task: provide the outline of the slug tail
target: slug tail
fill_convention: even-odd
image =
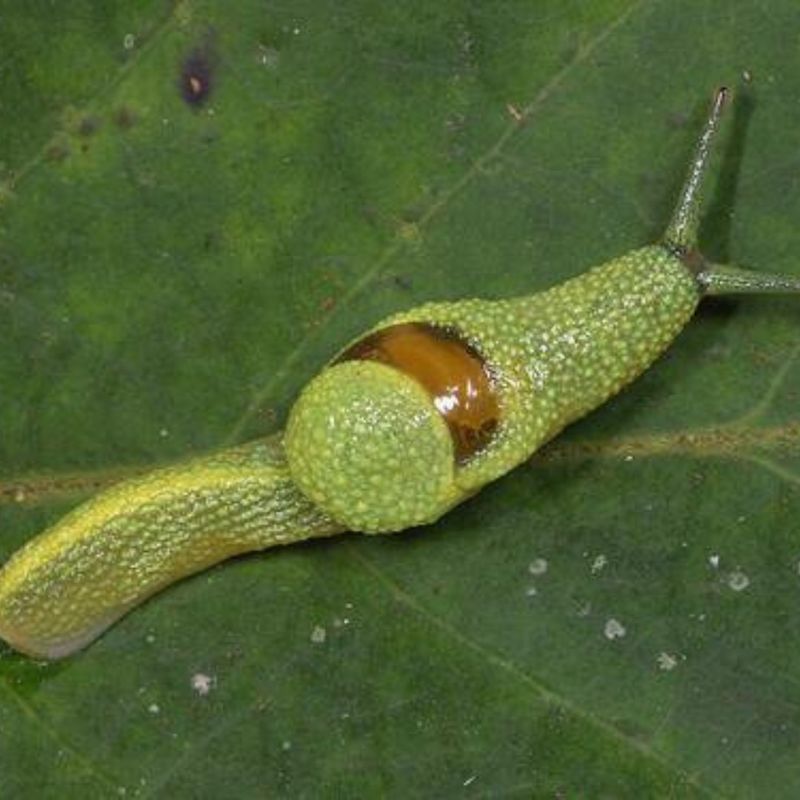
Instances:
[[[166,468],[120,483],[82,505],[21,549],[0,569],[0,637],[16,649],[36,657],[49,659],[67,656],[90,643],[127,612],[164,587],[235,555],[310,538],[335,534],[343,529],[306,500],[290,477],[280,435]]]
[[[38,636],[35,631],[16,626],[13,620],[0,620],[0,638],[14,649],[30,657],[43,660],[56,660],[70,655],[82,649],[96,639],[122,616],[128,609],[120,609],[96,620],[93,626],[84,628],[78,633],[55,638],[51,636]]]

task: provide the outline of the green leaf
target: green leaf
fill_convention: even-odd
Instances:
[[[702,237],[707,255],[773,271],[798,272],[800,69],[796,2],[461,2],[212,2],[0,2],[0,478],[0,561],[91,492],[126,473],[279,429],[299,389],[341,345],[384,315],[432,299],[509,296],[538,290],[655,238],[665,223],[711,91],[720,82],[738,87]],[[0,649],[0,797],[796,797],[800,791],[800,543],[796,523],[800,509],[800,301],[744,298],[707,303],[665,357],[629,390],[574,427],[525,465],[431,527],[388,537],[346,536],[237,560],[174,586],[132,613],[84,653],[49,666]]]

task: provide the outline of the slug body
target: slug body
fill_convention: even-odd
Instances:
[[[305,494],[352,530],[377,533],[433,522],[452,507],[522,462],[568,424],[598,406],[645,370],[676,336],[693,313],[701,297],[696,279],[678,257],[659,245],[639,249],[544,292],[516,299],[496,301],[473,300],[429,304],[394,316],[377,325],[376,332],[410,324],[446,331],[456,343],[480,355],[496,398],[497,418],[488,421],[489,431],[476,430],[460,460],[453,447],[459,438],[415,373],[416,362],[398,369],[370,356],[334,362],[307,386],[290,414],[286,442],[291,472]]]
[[[662,242],[634,251],[543,292],[511,300],[432,303],[389,317],[343,350],[303,391],[291,411],[286,433],[123,482],[76,509],[16,553],[0,571],[0,637],[22,652],[45,658],[60,658],[82,648],[132,607],[170,583],[236,554],[347,530],[381,534],[431,522],[524,460],[571,422],[599,406],[645,370],[682,330],[705,293],[800,291],[800,280],[707,263],[696,249],[701,184],[726,92],[719,90],[701,136],[678,205]]]

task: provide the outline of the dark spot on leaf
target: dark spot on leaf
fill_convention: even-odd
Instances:
[[[278,413],[276,409],[270,407],[261,409],[259,411],[259,418],[272,425],[277,421],[278,417]]]
[[[185,102],[192,107],[198,108],[205,104],[209,97],[213,87],[213,52],[209,46],[194,49],[184,60],[180,69],[179,86],[181,94]]]
[[[95,134],[99,129],[101,125],[101,121],[96,116],[87,116],[82,118],[78,126],[78,134],[83,137],[89,137]]]
[[[203,241],[203,249],[206,251],[211,251],[219,248],[221,237],[218,231],[208,231],[205,235]]]
[[[691,120],[691,116],[684,111],[671,113],[667,117],[667,127],[674,129],[684,129]]]
[[[132,127],[136,121],[136,115],[134,111],[126,106],[122,106],[114,112],[113,121],[120,129],[126,130]]]

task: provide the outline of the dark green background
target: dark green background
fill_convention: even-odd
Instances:
[[[205,2],[0,1],[0,559],[114,476],[276,430],[301,386],[337,348],[383,315],[428,300],[532,292],[655,238],[665,222],[711,90],[724,81],[740,90],[725,133],[702,242],[709,256],[800,275],[800,11],[795,0],[690,2],[410,0],[404,4],[331,0]],[[129,616],[85,653],[49,667],[0,649],[0,797],[291,797],[492,798],[797,797],[800,793],[800,362],[800,299],[744,299],[708,302],[665,357],[632,387],[524,466],[430,528],[385,538],[349,536],[238,560],[177,585]],[[194,107],[181,94],[181,66],[187,58],[210,67],[210,94]],[[205,698],[190,686],[196,672],[216,679]],[[603,629],[613,617],[627,635],[610,641]],[[549,562],[544,576],[528,572],[537,557]],[[729,584],[740,572],[750,580],[741,592]]]

